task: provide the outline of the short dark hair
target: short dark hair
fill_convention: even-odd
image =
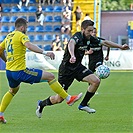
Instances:
[[[25,26],[27,24],[27,20],[23,18],[18,18],[15,22],[15,27],[18,28],[21,26]]]
[[[90,20],[84,20],[81,25],[81,28],[85,29],[89,26],[93,26],[94,24],[94,22]]]

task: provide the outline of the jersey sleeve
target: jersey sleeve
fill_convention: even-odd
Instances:
[[[27,35],[23,35],[21,39],[21,41],[23,44],[30,41],[28,36]]]
[[[79,42],[81,38],[79,35],[80,34],[75,33],[77,34],[75,34],[70,38],[74,40],[76,44],[79,43]]]

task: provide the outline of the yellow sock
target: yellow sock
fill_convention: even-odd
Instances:
[[[68,95],[68,94],[63,88],[60,84],[56,79],[53,79],[53,80],[49,82],[49,84],[53,91],[60,95],[64,100]]]
[[[0,112],[4,112],[7,107],[11,101],[13,97],[13,95],[9,92],[7,92],[3,97],[2,101],[1,102],[0,108]]]

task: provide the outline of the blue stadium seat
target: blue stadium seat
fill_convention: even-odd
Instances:
[[[37,27],[36,25],[35,31],[38,32],[44,32],[44,27],[40,25],[38,25]]]
[[[50,6],[46,6],[45,11],[46,12],[53,12],[54,9],[53,6],[49,5]]]
[[[54,16],[54,22],[61,22],[62,18],[60,15],[56,15],[58,16]]]
[[[27,29],[27,32],[34,32],[35,31],[35,27],[33,25],[29,25]]]
[[[35,39],[34,35],[28,35],[30,42],[34,42],[34,38]]]
[[[54,8],[54,12],[62,12],[62,6],[55,6]]]
[[[5,23],[9,23],[10,19],[10,17],[8,16],[2,16],[1,22]]]
[[[43,49],[46,51],[51,51],[52,49],[51,45],[49,44],[45,44],[47,45],[44,45]]]
[[[70,35],[66,34],[62,34],[61,37],[62,42],[64,39],[64,38],[68,38],[68,41],[70,39]]]
[[[36,12],[37,11],[37,7],[35,6],[29,6],[28,10],[29,8],[29,12]]]
[[[12,23],[14,23],[18,17],[16,16],[11,16],[10,21]]]
[[[24,6],[22,6],[20,10],[20,12],[27,13],[28,11],[28,7]]]
[[[16,6],[14,6],[12,7],[10,12],[15,13],[19,12],[21,10]]]
[[[43,40],[43,35],[35,35],[35,41],[38,42],[42,42]]]
[[[36,22],[36,17],[34,16],[29,16],[28,18],[28,22]]]
[[[61,30],[61,25],[55,25],[54,28],[54,32],[60,32]]]
[[[23,18],[27,20],[27,16],[21,16],[21,18]]]
[[[50,34],[45,34],[44,37],[44,41],[52,42],[51,41],[53,40],[53,36]]]
[[[38,47],[42,49],[43,48],[41,44],[37,44]]]
[[[1,32],[8,32],[9,30],[8,26],[3,26],[5,25],[1,26]]]
[[[44,31],[47,32],[52,32],[53,30],[53,29],[52,25],[47,25],[44,27]]]
[[[15,30],[15,26],[10,26],[9,28],[9,32],[11,32]]]
[[[11,8],[6,6],[4,7],[3,8],[3,12],[6,13],[10,12],[11,10]]]
[[[45,15],[45,20],[43,21],[48,22],[53,22],[53,16],[47,15],[46,17]]]
[[[0,42],[1,42],[5,39],[6,35],[1,35],[0,38]]]

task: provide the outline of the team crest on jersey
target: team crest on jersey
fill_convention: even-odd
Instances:
[[[90,41],[87,41],[87,45],[90,45]]]

